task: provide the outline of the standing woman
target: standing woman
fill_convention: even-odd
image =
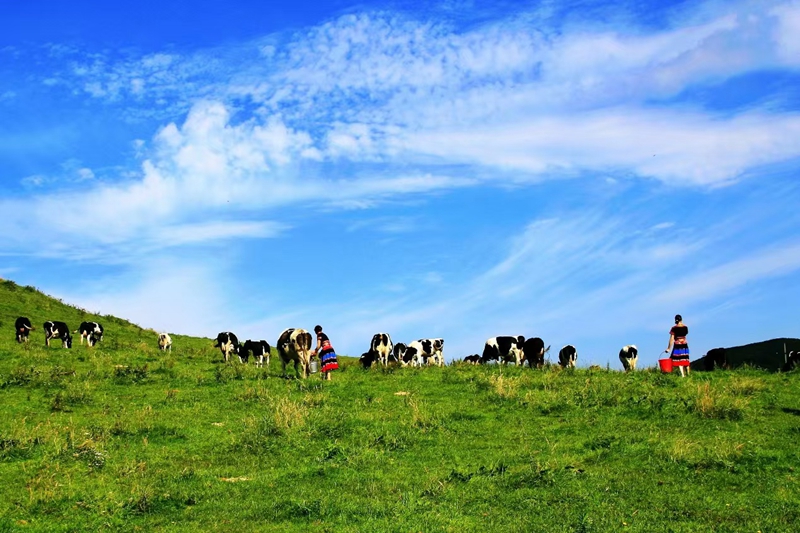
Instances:
[[[686,370],[686,375],[688,375],[690,370],[690,353],[686,338],[688,334],[688,327],[682,321],[682,316],[679,314],[675,316],[675,324],[670,331],[670,337],[668,347],[665,352],[670,353],[671,349],[671,358],[673,365],[679,368],[681,376],[684,377],[684,366]]]
[[[318,324],[314,329],[316,335],[317,343],[313,353],[319,355],[321,364],[321,372],[323,375],[323,379],[331,380],[331,371],[338,369],[338,363],[336,354],[327,335],[323,332],[323,328]]]

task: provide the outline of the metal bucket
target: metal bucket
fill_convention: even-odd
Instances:
[[[309,371],[312,375],[319,372],[319,362],[316,360],[311,360],[309,364]]]

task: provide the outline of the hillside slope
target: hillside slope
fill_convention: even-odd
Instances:
[[[689,379],[647,371],[627,374],[605,370],[456,365],[442,368],[363,370],[347,358],[332,381],[283,379],[275,357],[266,368],[223,362],[209,339],[180,338],[173,353],[159,353],[153,333],[118,319],[84,314],[28,288],[3,286],[0,302],[3,333],[0,345],[0,532],[116,530],[131,531],[344,531],[521,531],[575,532],[608,531],[792,531],[800,521],[800,450],[795,444],[800,431],[800,372],[770,374],[753,370],[693,374]],[[13,317],[24,312],[38,323],[50,317],[77,323],[86,316],[107,324],[107,340],[95,347],[44,348],[41,330],[28,346],[13,342]]]
[[[158,332],[144,329],[126,320],[109,315],[97,315],[49,296],[30,286],[21,286],[10,280],[0,280],[0,335],[0,349],[14,343],[14,322],[20,316],[28,317],[35,329],[31,334],[30,343],[44,345],[43,323],[48,320],[64,321],[72,331],[76,331],[82,321],[94,321],[102,324],[105,331],[104,348],[109,349],[137,346],[142,344],[155,345]],[[199,339],[177,335],[172,337],[174,341],[197,343]],[[61,341],[54,341],[53,346],[61,346]],[[74,343],[79,346],[79,340],[76,336]],[[208,339],[201,341],[207,344]]]

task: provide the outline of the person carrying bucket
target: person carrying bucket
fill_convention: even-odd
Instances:
[[[690,368],[690,353],[686,338],[688,334],[688,327],[682,322],[682,316],[679,314],[675,316],[675,326],[671,327],[670,334],[669,343],[665,353],[671,353],[670,358],[673,366],[677,366],[680,371],[681,377],[689,374]],[[686,369],[685,375],[684,368]]]
[[[338,363],[336,354],[327,335],[323,332],[323,328],[318,324],[314,329],[316,334],[317,342],[313,355],[319,355],[321,366],[322,379],[331,380],[331,371],[338,369]]]

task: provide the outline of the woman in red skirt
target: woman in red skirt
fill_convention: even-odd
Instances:
[[[688,334],[688,327],[682,321],[682,315],[675,315],[675,324],[670,331],[670,337],[668,347],[665,352],[670,353],[671,349],[671,358],[673,366],[677,366],[682,377],[689,374],[690,368],[690,353],[686,338]],[[687,370],[684,375],[684,368]]]
[[[338,369],[338,363],[336,354],[327,335],[323,332],[323,328],[319,324],[314,328],[317,338],[317,343],[313,354],[318,354],[320,358],[321,370],[323,379],[331,380],[331,371]]]

